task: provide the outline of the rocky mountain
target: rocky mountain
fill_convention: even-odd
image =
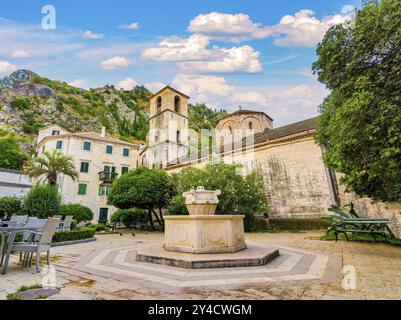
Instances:
[[[119,90],[109,85],[100,88],[85,90],[71,86],[64,82],[51,80],[40,76],[28,70],[19,70],[0,80],[0,128],[15,133],[17,137],[24,137],[24,150],[29,150],[33,141],[35,141],[38,130],[42,127],[56,123],[72,132],[89,131],[100,131],[102,126],[106,127],[110,135],[131,142],[145,141],[148,131],[149,97],[153,94],[143,86],[138,86],[129,91]],[[213,127],[220,112],[215,112],[203,104],[189,107],[191,127],[196,130]]]

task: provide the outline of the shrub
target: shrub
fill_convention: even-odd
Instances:
[[[73,215],[73,218],[79,223],[83,221],[85,222],[90,221],[92,221],[94,215],[90,208],[87,207],[80,204],[64,204],[60,206],[60,213],[63,217],[63,218],[68,215]]]
[[[88,229],[96,231],[94,232],[105,231],[107,229],[105,225],[103,224],[89,224],[87,226],[80,228],[80,230],[84,230]]]
[[[14,98],[11,102],[11,107],[19,109],[25,109],[29,108],[30,104],[30,100],[29,99],[25,97],[26,98]]]
[[[3,219],[9,220],[9,217],[10,219],[12,215],[17,215],[21,213],[22,207],[22,199],[17,197],[1,197],[0,200],[0,218]]]
[[[95,230],[88,228],[82,228],[79,230],[59,231],[54,234],[52,242],[55,243],[70,241],[81,240],[94,238]]]
[[[178,195],[174,197],[173,197],[168,208],[168,213],[171,215],[188,215],[188,211],[185,205],[185,200],[183,196],[182,195]]]
[[[30,216],[34,216],[40,218],[46,218],[58,215],[60,211],[61,199],[57,186],[43,185],[36,185],[28,192],[24,199],[23,208],[22,212]]]
[[[21,139],[14,134],[6,130],[0,128],[0,167],[8,169],[19,170],[23,169],[22,168],[24,160],[28,160],[28,156],[22,152],[20,146],[19,142]]]
[[[133,209],[119,209],[115,212],[114,213],[111,218],[111,222],[116,223],[120,222],[120,223],[124,224],[127,228],[129,228],[134,225],[140,223],[147,223],[148,221],[148,214],[143,210],[135,208],[131,208]]]

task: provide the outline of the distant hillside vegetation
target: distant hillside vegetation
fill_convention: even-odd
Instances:
[[[135,143],[145,141],[149,128],[148,122],[149,112],[149,97],[153,94],[143,86],[137,86],[131,91],[118,90],[113,86],[108,85],[100,88],[85,90],[71,86],[64,82],[47,79],[27,70],[19,70],[0,80],[0,128],[12,132],[23,146],[25,151],[29,150],[31,144],[36,138],[39,129],[50,124],[58,124],[72,132],[89,131],[100,131],[102,126],[106,127],[109,134],[123,140]],[[189,105],[190,127],[198,131],[203,128],[211,129],[215,126],[217,118],[221,113],[213,111],[205,105]]]

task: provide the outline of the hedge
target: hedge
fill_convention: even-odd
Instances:
[[[95,234],[95,230],[87,228],[83,228],[79,230],[61,231],[57,232],[54,234],[52,242],[55,243],[70,241],[80,240],[93,238]]]

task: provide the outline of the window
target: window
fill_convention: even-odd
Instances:
[[[106,185],[100,185],[99,188],[99,196],[107,196],[109,194],[110,186]]]
[[[61,150],[63,145],[63,141],[60,140],[56,142],[56,148],[57,150]]]
[[[174,103],[174,108],[175,112],[179,113],[180,112],[180,108],[181,100],[179,96],[175,96]]]
[[[161,112],[162,102],[162,98],[160,97],[158,97],[156,101],[157,113],[160,113]]]
[[[123,166],[121,172],[122,175],[128,172],[129,171],[129,167]]]
[[[45,151],[45,146],[43,146],[42,151],[43,154]]]
[[[125,157],[129,157],[130,149],[128,148],[124,148],[123,151],[123,156]]]
[[[111,145],[107,145],[106,148],[106,154],[113,154],[113,146]]]
[[[87,191],[87,184],[80,183],[79,185],[78,183],[78,195],[86,195]]]
[[[178,144],[180,141],[180,131],[177,131],[176,136],[176,140]]]
[[[249,129],[252,130],[253,130],[253,122],[249,122]]]
[[[112,166],[104,166],[104,172],[108,172],[115,173],[116,171],[116,167]]]
[[[60,135],[60,131],[58,130],[53,130],[52,132],[52,136],[55,136]]]
[[[81,162],[80,172],[83,173],[88,173],[89,171],[89,163],[87,162]]]
[[[83,148],[83,150],[87,151],[91,151],[91,142],[87,141],[84,141]]]

